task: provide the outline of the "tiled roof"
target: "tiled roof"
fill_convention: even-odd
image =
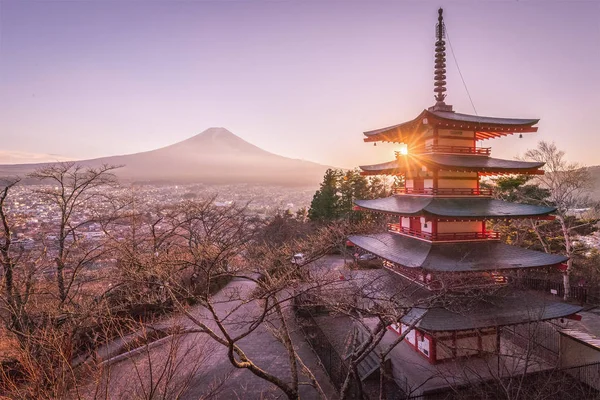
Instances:
[[[490,132],[490,135],[485,135],[477,139],[502,136],[518,132],[534,132],[538,129],[532,126],[539,122],[539,119],[527,119],[503,118],[479,116],[457,113],[449,111],[441,111],[423,110],[417,117],[409,121],[378,129],[364,132],[367,141],[375,141],[380,140],[398,142],[406,142],[415,135],[420,135],[425,130],[429,129],[434,126],[457,125],[456,128],[461,128],[460,124],[466,124],[465,129],[486,132]]]
[[[539,122],[539,119],[528,119],[506,118],[479,116],[457,113],[449,111],[427,111],[430,113],[440,118],[454,121],[474,123],[490,125],[533,125]]]
[[[432,271],[455,272],[492,271],[498,270],[543,267],[564,263],[568,258],[564,256],[530,250],[493,241],[487,241],[463,243],[432,243],[393,233],[380,233],[378,234],[349,236],[348,239],[357,246],[377,256],[394,263],[410,268],[421,268]]]
[[[542,216],[554,212],[556,208],[507,202],[488,198],[447,198],[401,195],[395,195],[389,197],[371,200],[355,200],[355,204],[362,208],[374,211],[403,215],[416,215],[427,214],[448,217],[498,218],[513,217]]]
[[[404,156],[406,158],[372,165],[359,166],[363,171],[371,173],[402,173],[411,170],[420,170],[422,166],[426,166],[430,168],[453,171],[462,171],[485,172],[489,173],[498,172],[525,171],[529,170],[533,171],[540,168],[545,164],[542,162],[529,162],[513,160],[507,160],[475,155],[458,155],[438,154],[410,155]]]
[[[561,318],[577,313],[582,307],[549,299],[532,293],[521,291],[514,291],[501,297],[502,295],[484,296],[470,306],[458,311],[440,307],[436,307],[428,309],[414,308],[407,313],[402,319],[403,324],[410,324],[418,318],[422,318],[415,326],[426,331],[455,331],[517,324]]]

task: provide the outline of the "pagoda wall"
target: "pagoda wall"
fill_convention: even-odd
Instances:
[[[476,172],[458,172],[440,171],[437,179],[437,188],[459,188],[474,189],[478,188],[478,183],[479,179]],[[422,180],[424,189],[431,189],[436,187],[435,183],[436,179],[432,177],[427,177]],[[416,185],[415,179],[407,178],[405,182],[405,187],[409,189],[414,189]]]
[[[497,341],[496,332],[496,328],[487,328],[479,331],[473,330],[450,332],[443,332],[435,333],[433,336],[435,346],[436,362],[463,357],[496,353]]]
[[[424,217],[412,217],[413,218],[419,218],[420,230],[421,232],[432,233],[433,233],[433,222],[429,220],[428,220]],[[411,217],[404,217],[399,217],[399,221],[400,225],[404,228],[408,229],[412,228],[410,223]]]
[[[430,146],[436,144],[442,146],[458,146],[465,147],[463,146],[471,147],[475,146],[475,131],[468,131],[452,129],[453,130],[445,129],[439,129],[437,132],[437,137],[427,137],[424,141],[425,147]]]
[[[419,217],[420,228],[421,232],[433,233],[434,231],[438,233],[454,233],[477,232],[483,232],[483,223],[480,221],[456,221],[446,222],[431,220],[424,217]],[[411,227],[410,220],[411,217],[399,217],[399,222],[402,227],[408,229]]]
[[[409,326],[402,323],[397,324],[392,324],[389,328],[398,334],[402,334],[408,332],[403,340],[411,347],[423,357],[433,364],[439,362],[464,357],[477,356],[497,353],[497,330],[494,328],[486,328],[479,330],[471,330],[447,332],[426,333],[415,327],[409,331]]]
[[[458,221],[456,222],[437,222],[437,233],[454,233],[477,232],[483,232],[482,221]]]
[[[438,174],[438,188],[461,188],[476,189],[478,186],[478,176],[476,172],[460,172],[440,171]]]
[[[438,144],[449,145],[447,144],[453,143],[462,142],[462,146],[469,145],[465,142],[469,141],[473,142],[476,138],[475,131],[471,131],[456,129],[438,129]],[[458,143],[453,145],[459,145]]]

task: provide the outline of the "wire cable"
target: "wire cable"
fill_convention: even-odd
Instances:
[[[476,116],[477,115],[478,117],[478,114],[471,96],[467,86],[460,68],[452,46],[449,34],[445,25],[444,23],[444,28],[448,41],[452,55],[459,73],[461,79],[469,99]]]

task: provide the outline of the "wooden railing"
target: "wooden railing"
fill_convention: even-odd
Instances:
[[[398,188],[394,190],[394,194],[406,194],[429,195],[436,195],[459,196],[492,196],[492,189],[472,188],[435,188],[437,189],[429,188],[422,189],[404,188]]]
[[[392,232],[400,233],[420,238],[431,241],[458,241],[481,240],[496,240],[500,239],[500,233],[492,231],[484,232],[471,232],[449,233],[438,233],[434,234],[427,232],[413,230],[403,227],[399,224],[388,224],[388,230]]]
[[[482,272],[442,273],[432,274],[424,271],[420,268],[409,268],[384,260],[383,267],[388,269],[419,285],[431,290],[449,289],[458,290],[468,290],[486,288],[501,285],[506,285],[508,282],[506,278],[500,274],[488,271]]]
[[[491,148],[462,146],[435,145],[427,146],[415,149],[415,152],[420,153],[420,152],[427,153],[431,152],[436,153],[465,154],[478,155],[482,155],[489,156],[491,153]]]

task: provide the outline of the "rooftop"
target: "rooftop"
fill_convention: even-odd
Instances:
[[[484,197],[452,198],[416,196],[406,195],[393,195],[393,196],[371,200],[355,200],[355,204],[360,208],[372,211],[401,215],[431,215],[440,217],[463,218],[512,218],[545,216],[555,211],[556,208],[508,202]]]
[[[568,258],[564,256],[530,250],[497,242],[489,241],[462,243],[432,243],[406,236],[390,233],[377,233],[379,234],[349,236],[348,239],[357,246],[377,256],[396,264],[409,268],[423,268],[424,270],[444,272],[464,272],[491,271],[552,266],[565,262]]]
[[[455,310],[439,307],[427,309],[414,308],[401,319],[407,325],[420,318],[415,327],[429,331],[459,331],[489,327],[513,325],[537,321],[543,321],[567,317],[581,311],[582,307],[541,296],[537,293],[514,290],[508,293],[504,291],[501,295],[483,295],[478,301],[474,301],[471,305],[461,310]]]
[[[429,154],[413,155],[409,154],[395,160],[379,164],[360,166],[366,175],[389,174],[404,174],[408,172],[421,172],[423,166],[433,170],[437,170],[467,172],[477,172],[490,175],[507,173],[510,174],[541,174],[540,169],[545,163],[537,162],[529,162],[513,160],[507,160],[473,155]]]
[[[489,117],[457,113],[452,111],[423,110],[414,120],[375,130],[364,132],[366,142],[384,141],[402,143],[409,143],[429,129],[435,127],[445,129],[460,129],[476,132],[476,140],[482,140],[519,133],[536,132],[538,128],[532,126],[538,123],[540,119],[524,119]]]

